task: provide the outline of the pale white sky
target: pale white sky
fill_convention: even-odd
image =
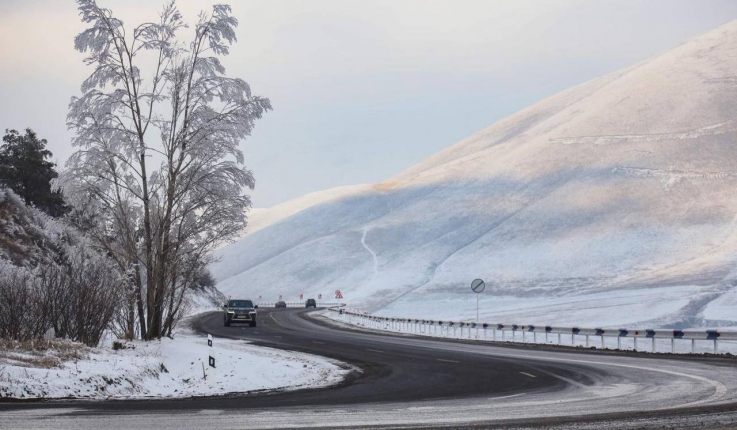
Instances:
[[[469,0],[234,0],[230,2],[241,24],[238,30],[239,42],[224,62],[230,75],[246,79],[256,93],[271,98],[275,109],[258,123],[252,137],[243,144],[247,165],[256,175],[255,207],[266,207],[306,193],[341,185],[379,182],[480,129],[547,96],[584,81],[650,57],[737,17],[737,0],[699,0],[481,1]],[[73,47],[73,37],[82,29],[73,0],[0,0],[0,129],[31,127],[48,140],[60,166],[73,151],[65,124],[67,103],[89,72]],[[97,0],[131,26],[154,18],[165,0]],[[212,1],[177,1],[187,20],[194,23],[197,11]]]

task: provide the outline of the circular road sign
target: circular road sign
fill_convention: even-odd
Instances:
[[[476,293],[481,293],[485,288],[485,284],[483,280],[479,279],[475,279],[472,283],[471,285],[471,289]]]

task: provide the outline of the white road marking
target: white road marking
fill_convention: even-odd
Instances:
[[[269,315],[274,322],[281,327],[285,329],[289,329],[287,327],[282,324],[275,318],[273,313],[270,313]]]
[[[460,363],[460,361],[444,359],[437,359],[437,361],[453,363]]]
[[[489,400],[498,400],[512,398],[524,395],[527,393],[518,393],[518,394],[503,396],[497,397],[493,397],[487,399]]]
[[[535,368],[535,370],[539,371],[539,372],[547,374],[553,377],[568,383],[579,388],[583,389],[587,389],[590,388],[585,385],[571,379],[556,374],[539,368]]]
[[[320,344],[325,344],[325,342],[313,341],[313,343]]]
[[[519,372],[519,373],[527,376],[532,378],[536,378],[536,376],[526,372]]]
[[[384,351],[372,349],[367,349],[367,351],[377,352],[379,353],[383,353]]]

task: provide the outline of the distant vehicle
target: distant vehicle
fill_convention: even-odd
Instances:
[[[306,304],[306,308],[310,308],[311,307],[316,308],[316,303],[315,299],[314,299],[310,298],[312,299],[307,299]]]
[[[252,327],[257,327],[257,310],[258,306],[253,304],[252,300],[229,300],[224,306],[225,311],[224,316],[224,326],[228,327],[233,323],[247,323]]]
[[[279,301],[275,303],[275,308],[286,308],[287,306],[286,302],[282,301]]]

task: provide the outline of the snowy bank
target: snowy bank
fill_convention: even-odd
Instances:
[[[79,398],[90,399],[167,398],[218,395],[232,393],[324,387],[339,383],[350,370],[341,363],[317,356],[256,346],[243,341],[215,338],[213,348],[208,348],[206,336],[183,332],[172,339],[167,338],[150,342],[135,341],[124,343],[124,349],[90,348],[67,342],[57,342],[53,348],[41,351],[7,347],[0,349],[0,398]],[[214,352],[217,369],[208,368],[208,354]]]

